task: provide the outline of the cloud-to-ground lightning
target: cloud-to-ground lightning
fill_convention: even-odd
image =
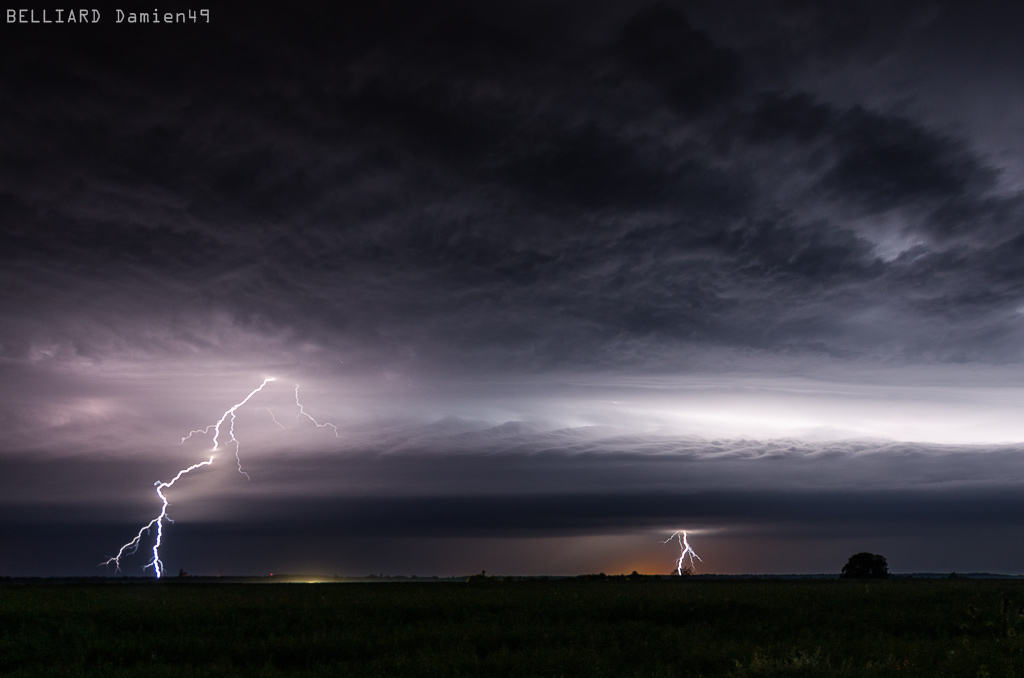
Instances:
[[[162,543],[162,530],[164,521],[173,522],[167,514],[168,500],[162,491],[172,486],[182,476],[200,467],[212,465],[215,455],[211,454],[209,459],[199,462],[179,471],[177,475],[169,482],[157,481],[155,485],[157,494],[161,501],[161,510],[157,517],[141,528],[135,538],[121,547],[117,555],[110,558],[102,564],[109,565],[114,563],[116,570],[120,570],[120,560],[122,556],[136,552],[141,541],[143,535],[155,526],[156,534],[152,549],[153,556],[151,561],[143,567],[153,567],[155,576],[158,580],[163,575],[163,564],[159,556],[159,550]]]
[[[684,573],[684,567],[691,571],[695,568],[694,559],[702,562],[702,559],[696,553],[688,543],[686,531],[677,531],[661,543],[666,544],[674,538],[678,540],[681,550],[677,563],[677,572],[681,577]],[[690,563],[688,567],[684,565],[685,560],[688,556]]]
[[[152,567],[156,578],[162,577],[164,570],[159,551],[162,541],[164,521],[173,522],[168,513],[169,501],[162,491],[171,487],[183,476],[201,467],[211,465],[214,461],[222,433],[221,427],[228,421],[227,436],[234,445],[234,450],[239,473],[249,479],[249,475],[242,469],[240,453],[240,444],[235,435],[234,426],[237,410],[244,405],[275,378],[268,377],[242,400],[225,411],[218,421],[202,429],[193,430],[181,439],[182,444],[197,434],[208,434],[213,430],[212,447],[210,457],[180,470],[169,482],[159,481],[154,483],[161,505],[160,513],[148,523],[142,527],[134,538],[120,548],[117,554],[101,564],[109,566],[113,564],[118,572],[122,556],[136,553],[144,534],[149,534],[154,527],[156,531],[152,549],[152,559],[142,569]],[[298,398],[298,385],[295,387],[295,399],[300,411],[298,417],[305,416],[320,428],[329,427],[334,431],[336,437],[340,437],[336,426],[328,421],[322,424],[305,412]],[[270,411],[271,417],[277,425],[283,427]]]

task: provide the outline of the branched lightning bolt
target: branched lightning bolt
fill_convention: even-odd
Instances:
[[[295,385],[295,402],[299,409],[299,413],[295,418],[304,417],[310,420],[319,428],[325,428],[329,427],[333,430],[336,437],[340,437],[337,427],[330,422],[320,423],[314,418],[312,416],[305,412],[304,408],[300,402],[298,394],[299,386]]]
[[[681,553],[677,562],[677,573],[682,577],[684,570],[684,561],[688,556],[690,561],[689,569],[695,568],[694,559],[702,562],[702,560],[690,546],[687,540],[687,534],[685,530],[680,533],[678,530],[667,539],[660,543],[666,544],[674,538],[678,540],[681,549]]]
[[[229,408],[216,423],[210,425],[203,429],[194,430],[180,440],[183,443],[197,433],[209,433],[210,429],[214,429],[213,444],[213,452],[218,449],[221,427],[225,421],[230,418],[228,429],[228,434],[235,447],[235,453],[238,471],[248,479],[252,478],[242,469],[239,451],[241,447],[234,433],[234,426],[237,409],[248,402],[255,394],[259,392],[270,382],[275,381],[275,377],[269,377],[264,379],[261,385],[249,393],[243,400]]]
[[[276,380],[272,377],[268,377],[242,400],[225,411],[219,420],[203,429],[194,430],[181,439],[182,443],[199,433],[207,434],[213,429],[213,448],[209,458],[180,470],[169,482],[159,481],[155,482],[156,492],[161,502],[161,509],[158,515],[139,530],[134,539],[122,546],[116,555],[110,558],[100,565],[114,565],[116,570],[120,572],[120,559],[127,554],[134,554],[139,547],[143,534],[148,534],[155,526],[156,532],[152,552],[153,558],[144,568],[152,567],[157,580],[163,575],[164,567],[159,555],[159,549],[162,543],[162,530],[164,521],[173,522],[167,512],[169,501],[162,491],[171,487],[183,476],[201,467],[211,465],[218,449],[222,425],[228,420],[228,436],[235,447],[235,454],[239,473],[249,478],[248,474],[242,469],[239,452],[240,445],[234,433],[235,413],[270,382]],[[338,431],[334,424],[329,424],[334,430],[337,437]],[[300,414],[306,414],[300,408]],[[274,421],[280,426],[275,417]],[[296,386],[296,400],[297,404],[297,390]]]

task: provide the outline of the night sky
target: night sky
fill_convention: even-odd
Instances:
[[[230,444],[172,488],[161,556],[168,573],[219,574],[563,574],[673,571],[680,548],[660,541],[686,528],[702,573],[836,573],[856,551],[880,552],[895,572],[1024,572],[1024,4],[1001,2],[776,1],[604,2],[283,2],[271,10],[217,2],[207,23],[117,24],[113,6],[94,24],[3,23],[0,46],[0,576],[112,575],[103,563],[160,511],[154,484],[211,455],[211,435],[196,435],[271,376],[276,378],[235,412],[242,476]],[[124,575],[149,575],[150,537],[121,561]]]

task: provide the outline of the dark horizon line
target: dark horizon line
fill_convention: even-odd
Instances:
[[[118,584],[149,583],[181,584],[192,583],[357,583],[390,582],[540,581],[565,580],[663,580],[676,581],[699,580],[820,580],[841,579],[839,572],[809,573],[742,573],[738,574],[696,573],[680,576],[675,573],[634,573],[607,574],[603,573],[534,575],[487,575],[483,572],[463,575],[403,575],[381,574],[357,575],[285,574],[249,575],[193,575],[156,577],[140,575],[41,576],[0,576],[0,584],[33,584],[113,583]],[[1024,579],[1024,574],[1014,574],[983,572],[952,572],[922,572],[890,573],[887,579]]]

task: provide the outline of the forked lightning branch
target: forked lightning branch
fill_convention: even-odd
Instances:
[[[687,531],[676,531],[667,539],[660,543],[666,544],[674,538],[678,540],[681,552],[676,564],[676,572],[681,576],[688,571],[692,572],[695,567],[694,560],[703,561],[691,547],[687,539]],[[689,565],[684,564],[689,557]]]

